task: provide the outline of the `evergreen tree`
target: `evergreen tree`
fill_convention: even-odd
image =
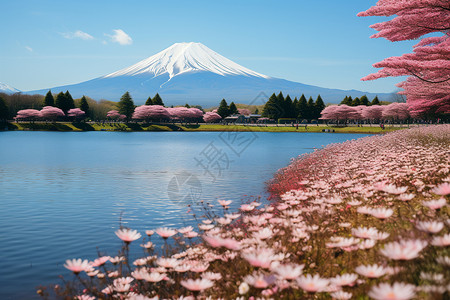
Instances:
[[[153,97],[152,101],[152,105],[159,105],[164,106],[163,100],[162,99],[158,93]]]
[[[350,106],[357,106],[361,105],[360,99],[357,97],[352,101],[352,105]]]
[[[371,105],[380,105],[380,102],[377,96],[374,96],[376,97],[372,100]]]
[[[145,105],[150,106],[148,105],[152,105],[152,98],[150,97],[149,96],[145,103]]]
[[[55,106],[55,101],[53,96],[51,92],[51,90],[49,90],[44,99],[43,107],[48,106]]]
[[[127,120],[131,119],[132,115],[134,111],[135,107],[134,103],[128,91],[124,94],[123,94],[119,102],[118,103],[119,113],[125,115],[127,119]]]
[[[306,119],[311,120],[314,118],[315,109],[314,102],[313,98],[310,96],[307,103],[307,115]]]
[[[352,106],[353,100],[353,99],[350,95],[347,100],[347,103],[343,103],[349,106]]]
[[[259,110],[260,109],[256,108],[254,114],[259,114]]]
[[[80,101],[80,109],[85,112],[85,113],[86,118],[89,114],[89,105],[85,96],[83,95]]]
[[[278,114],[278,118],[282,118],[285,117],[286,113],[285,109],[284,108],[285,104],[285,100],[284,96],[280,90],[280,92],[276,98],[276,104],[279,111]]]
[[[262,116],[267,117],[271,119],[277,119],[281,117],[282,115],[282,109],[278,101],[278,97],[277,97],[274,92],[270,97],[269,99],[264,106]]]
[[[225,118],[229,116],[230,114],[230,110],[228,105],[225,99],[222,99],[220,103],[219,107],[217,111],[217,115],[218,114],[223,118]]]
[[[235,102],[231,102],[229,106],[229,115],[231,115],[238,114],[239,112],[235,104],[233,103]]]
[[[55,106],[63,110],[64,112],[64,108],[67,108],[65,93],[61,92],[57,94],[55,101]]]
[[[307,101],[304,95],[303,93],[299,100],[297,106],[298,115],[297,118],[299,119],[303,119],[307,118],[307,112],[308,108],[307,105]]]
[[[292,104],[293,114],[292,112],[293,118],[297,118],[298,114],[298,101],[297,97],[295,97],[293,102]]]
[[[3,120],[7,120],[8,118],[8,108],[4,99],[0,96],[0,121]]]
[[[191,108],[191,107],[187,102],[185,105],[186,108]]]
[[[292,100],[289,95],[287,95],[284,101],[283,107],[284,115],[283,117],[288,118],[296,118],[295,111]]]
[[[352,100],[351,99],[350,101],[348,96],[344,96],[346,97],[340,102],[340,105],[347,105],[351,106],[351,104]]]
[[[62,110],[66,113],[69,109],[75,108],[75,104],[73,99],[71,95],[68,90],[67,90],[65,94],[66,100],[67,109],[68,108],[66,112],[66,110]]]
[[[320,94],[319,94],[314,105],[315,106],[314,110],[315,116],[314,114],[314,119],[319,119],[321,117],[321,113],[322,111],[325,107],[325,105],[322,98],[321,98]]]
[[[369,106],[370,104],[370,103],[366,95],[363,95],[360,99],[361,106],[362,105]]]

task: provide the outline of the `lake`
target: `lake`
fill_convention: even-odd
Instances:
[[[71,273],[62,266],[66,259],[77,258],[93,259],[97,257],[97,248],[114,256],[122,243],[113,233],[122,224],[144,234],[144,230],[164,226],[176,228],[195,223],[187,205],[192,205],[194,211],[201,211],[198,202],[210,203],[217,206],[217,199],[233,200],[233,208],[252,197],[266,198],[265,184],[279,168],[286,166],[292,158],[328,144],[366,136],[357,134],[301,133],[282,133],[172,132],[0,132],[0,272],[0,299],[38,299],[35,287],[60,282],[58,274],[71,279]],[[133,252],[139,251],[139,243],[134,244]]]

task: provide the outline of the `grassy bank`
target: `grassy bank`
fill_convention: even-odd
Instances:
[[[76,123],[64,122],[46,123],[42,122],[30,123],[8,123],[7,128],[11,130],[36,131],[187,131],[191,132],[198,131],[214,131],[265,132],[321,132],[326,131],[338,133],[351,133],[374,134],[384,133],[406,128],[404,127],[395,127],[387,126],[383,129],[376,125],[359,127],[355,126],[348,126],[344,127],[340,126],[313,125],[297,127],[280,125],[260,126],[229,125],[211,124],[190,125],[170,124],[145,124],[131,123],[127,124],[123,123]]]

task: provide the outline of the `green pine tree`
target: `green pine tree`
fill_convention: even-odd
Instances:
[[[186,108],[191,108],[191,107],[187,102],[185,105]]]
[[[263,110],[262,116],[272,119],[276,119],[280,118],[282,109],[278,101],[277,97],[274,92],[265,104]]]
[[[360,100],[357,96],[352,102],[351,106],[357,106],[361,105],[361,104]]]
[[[164,106],[163,100],[162,99],[158,93],[153,97],[152,101],[152,105],[159,105]]]
[[[62,92],[61,92],[57,94],[55,101],[55,106],[63,110],[63,112],[66,107],[67,109],[67,103],[65,94]]]
[[[80,101],[80,109],[85,112],[85,113],[86,118],[89,114],[89,105],[85,96],[83,95]]]
[[[297,118],[300,119],[306,119],[307,117],[307,102],[306,98],[303,93],[299,100],[297,106],[297,111],[298,113]]]
[[[369,106],[370,104],[370,103],[366,95],[363,95],[360,99],[361,106],[362,105]]]
[[[293,114],[292,112],[293,118],[297,118],[298,114],[298,109],[297,111],[298,105],[298,101],[297,97],[295,97],[293,102],[292,104]]]
[[[67,90],[65,94],[67,106],[67,110],[64,110],[64,112],[66,112],[70,109],[75,108],[75,105],[74,100],[68,90]]]
[[[222,99],[219,106],[218,111],[217,109],[217,114],[218,114],[223,118],[225,118],[229,116],[230,114],[230,110],[228,105],[225,99]]]
[[[340,105],[344,105],[343,104],[347,105],[351,105],[351,101],[349,104],[349,100],[348,96],[344,96],[346,97],[340,102]]]
[[[51,92],[51,90],[49,90],[44,99],[43,107],[48,106],[55,106],[55,101],[53,96]]]
[[[6,121],[8,118],[8,113],[9,115],[8,108],[4,99],[0,96],[0,121]]]
[[[294,118],[296,117],[295,112],[294,105],[293,107],[293,102],[289,95],[288,94],[284,100],[283,107],[284,116],[282,117],[289,118]]]
[[[276,101],[276,105],[279,112],[278,113],[278,118],[284,118],[286,114],[286,112],[284,108],[285,104],[285,98],[281,91],[280,91],[278,95],[277,96]]]
[[[259,114],[259,110],[260,109],[256,108],[254,114]]]
[[[235,102],[231,102],[229,106],[229,114],[231,115],[238,114],[239,112],[235,104],[233,103]]]
[[[312,97],[310,96],[307,103],[307,110],[306,119],[308,120],[312,120],[314,117],[315,110],[314,101]]]
[[[322,111],[325,107],[325,105],[322,98],[321,98],[320,94],[319,94],[314,105],[315,106],[314,111],[315,112],[314,119],[319,119],[321,117],[321,113]]]
[[[150,97],[149,96],[145,103],[145,105],[150,106],[148,105],[152,105],[152,98]]]
[[[380,105],[380,102],[377,96],[374,96],[376,97],[372,100],[371,105]]]
[[[119,113],[125,115],[128,121],[129,120],[130,120],[134,111],[135,107],[134,103],[128,91],[127,92],[123,94],[119,102],[118,103]]]

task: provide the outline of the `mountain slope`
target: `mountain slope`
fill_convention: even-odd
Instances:
[[[366,94],[370,99],[376,95],[353,90],[349,91],[323,88],[270,77],[248,69],[222,56],[200,43],[177,43],[168,48],[131,66],[98,78],[77,84],[50,88],[55,93],[68,90],[74,97],[89,96],[95,99],[119,100],[122,94],[129,91],[136,104],[143,104],[148,97],[159,93],[167,105],[176,105],[188,103],[207,107],[215,105],[223,98],[232,101],[249,104],[261,93],[268,95],[281,91],[292,96],[299,96],[303,93],[308,97],[316,97],[319,93],[326,102],[340,102],[347,94],[356,97]],[[383,100],[390,96],[389,94],[377,94]],[[29,92],[45,94],[49,89]]]
[[[7,93],[7,94],[11,94],[21,92],[21,91],[10,86],[6,84],[0,82],[0,92]]]

